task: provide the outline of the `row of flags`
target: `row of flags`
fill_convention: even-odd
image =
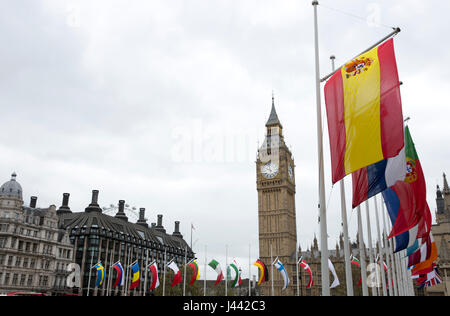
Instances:
[[[157,263],[154,261],[148,265],[147,268],[150,273],[150,283],[149,290],[152,291],[159,287],[160,283],[159,278],[159,272]],[[127,276],[124,276],[124,268],[120,262],[116,262],[110,266],[116,272],[116,276],[112,284],[112,289],[119,287],[124,286],[124,280]],[[138,262],[136,261],[128,267],[131,268],[131,283],[129,287],[129,291],[139,287],[141,279],[140,268]],[[173,271],[174,275],[171,287],[174,287],[182,282],[181,272],[174,260],[172,260],[165,266]],[[102,286],[105,278],[105,269],[101,262],[99,262],[90,269],[96,269],[97,273],[96,283],[95,286],[98,287]],[[193,271],[192,275],[192,279],[189,284],[192,286],[196,280],[200,278],[197,260],[193,259],[186,264],[191,267]]]
[[[408,264],[412,277],[418,280],[420,286],[426,286],[440,282],[434,262],[437,258],[437,251],[431,232],[431,213],[426,200],[426,185],[423,171],[408,125],[404,126],[399,80],[394,48],[393,38],[364,53],[343,66],[340,70],[333,74],[327,82],[324,89],[330,143],[332,178],[333,185],[347,175],[352,174],[353,197],[352,202],[353,209],[377,194],[382,194],[392,225],[391,231],[388,238],[394,239],[395,252],[406,250],[408,258]]]

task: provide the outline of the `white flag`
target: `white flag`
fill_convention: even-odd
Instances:
[[[329,268],[332,273],[334,277],[334,280],[330,288],[334,288],[340,285],[339,279],[338,278],[334,267],[330,259],[328,260],[329,266]]]

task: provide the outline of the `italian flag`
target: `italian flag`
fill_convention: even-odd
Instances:
[[[213,259],[208,265],[213,269],[215,270],[218,276],[217,275],[217,279],[214,285],[216,286],[221,281],[224,279],[223,273],[221,268],[219,262]]]

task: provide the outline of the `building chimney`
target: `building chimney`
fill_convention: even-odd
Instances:
[[[98,202],[98,197],[99,191],[97,190],[93,190],[92,192],[92,196],[91,203],[85,210],[85,212],[102,212],[102,209],[99,207]]]
[[[59,215],[68,213],[72,213],[68,204],[69,204],[69,200],[70,194],[68,193],[63,193],[63,197],[62,206],[57,210],[57,214]]]
[[[162,224],[163,217],[164,216],[160,214],[158,215],[157,216],[157,224],[155,228],[155,229],[164,233],[166,232]]]
[[[125,208],[125,201],[123,200],[119,200],[118,211],[116,215],[115,214],[115,218],[117,218],[121,219],[125,221],[128,221],[128,217],[126,216],[124,208]]]
[[[151,228],[155,228],[156,227],[156,223],[152,222],[154,223],[151,223]]]
[[[179,221],[175,221],[175,229],[172,235],[175,237],[183,238],[183,237],[179,230],[180,223]]]
[[[145,218],[145,208],[140,208],[139,217],[139,221],[138,219],[137,224],[145,227],[148,227],[147,220]]]
[[[30,208],[36,208],[37,201],[37,197],[36,196],[32,196],[30,202]]]

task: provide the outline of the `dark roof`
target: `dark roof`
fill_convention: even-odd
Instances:
[[[152,228],[147,227],[137,224],[122,220],[122,219],[107,215],[100,212],[80,212],[76,213],[67,213],[59,215],[60,222],[63,227],[68,230],[70,235],[89,235],[93,228],[98,229],[98,234],[100,235],[104,234],[107,236],[112,232],[115,236],[112,238],[128,238],[128,236],[136,240],[136,242],[150,241],[157,244],[181,249],[185,249],[187,246],[188,252],[193,252],[192,251],[183,238],[167,234]]]

